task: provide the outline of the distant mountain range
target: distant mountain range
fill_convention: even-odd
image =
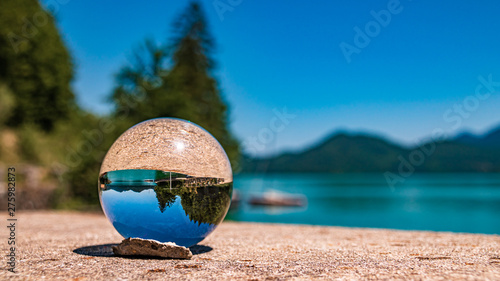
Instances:
[[[482,136],[465,133],[454,138],[436,142],[428,142],[414,148],[407,148],[378,137],[364,134],[337,133],[318,144],[301,152],[285,153],[273,157],[261,158],[244,158],[241,172],[284,173],[350,173],[373,172],[398,172],[410,170],[416,172],[500,172],[500,127]]]
[[[500,127],[495,130],[493,130],[487,134],[483,136],[478,136],[467,133],[462,134],[455,138],[455,141],[465,144],[487,147],[493,147],[500,148]]]

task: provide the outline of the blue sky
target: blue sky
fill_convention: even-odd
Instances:
[[[497,34],[500,29],[500,1],[453,1],[407,0],[347,1],[222,0],[217,1],[202,1],[212,33],[219,45],[215,57],[219,65],[216,74],[225,98],[231,106],[231,127],[246,149],[259,154],[275,153],[279,151],[301,149],[338,130],[371,132],[408,145],[417,143],[439,128],[451,135],[464,131],[482,133],[500,124],[500,38]],[[133,49],[148,37],[160,42],[168,41],[172,20],[186,5],[186,1],[121,1],[119,5],[112,1],[44,0],[43,3],[57,8],[56,16],[63,35],[73,55],[77,67],[74,87],[79,103],[88,109],[105,115],[111,108],[105,101],[114,85],[113,76],[121,66],[127,63]],[[346,58],[340,44],[356,51]],[[283,112],[284,107],[290,116],[283,121],[275,112]],[[492,81],[493,86],[483,87],[479,77]],[[229,9],[218,11],[213,3]],[[475,97],[477,88],[483,98]],[[378,22],[374,14],[381,15]]]

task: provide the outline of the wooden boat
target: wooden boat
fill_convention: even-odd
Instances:
[[[263,193],[261,196],[254,196],[250,198],[249,203],[250,205],[267,206],[273,206],[294,207],[302,207],[307,205],[307,198],[303,195],[289,194],[281,192],[271,191]]]

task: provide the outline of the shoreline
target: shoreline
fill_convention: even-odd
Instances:
[[[5,261],[0,274],[0,279],[27,280],[81,278],[77,280],[154,279],[174,278],[179,279],[239,280],[290,279],[330,279],[334,278],[353,279],[500,279],[500,236],[495,235],[425,231],[417,231],[267,223],[223,222],[214,232],[192,249],[194,255],[191,260],[136,259],[113,257],[108,251],[109,245],[121,242],[122,238],[102,214],[96,212],[82,213],[67,211],[21,211],[16,213],[17,223],[16,266],[17,274],[8,273]],[[0,243],[4,259],[9,249],[7,243]],[[6,223],[7,215],[2,213],[1,217]],[[8,238],[6,229],[3,238]]]
[[[411,232],[434,233],[453,234],[476,235],[496,236],[500,238],[500,234],[492,233],[461,232],[448,231],[430,230],[408,229],[385,228],[381,227],[368,227],[346,226],[335,225],[317,224],[288,223],[274,222],[268,222],[248,221],[228,220],[224,220],[224,222],[229,223],[234,223],[257,224],[269,225],[284,226],[296,226],[300,227],[304,226],[317,227],[322,227],[342,229],[361,230],[379,230],[383,231],[406,232]]]

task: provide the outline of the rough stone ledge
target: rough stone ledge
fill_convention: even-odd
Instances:
[[[500,280],[500,235],[491,235],[420,231],[403,231],[383,229],[355,228],[296,225],[224,222],[210,235],[198,245],[189,248],[194,256],[190,259],[141,258],[132,256],[125,258],[114,255],[111,247],[123,240],[102,213],[88,213],[44,211],[30,212],[16,212],[16,274],[7,271],[6,256],[12,246],[4,242],[0,243],[0,251],[4,256],[4,263],[0,272],[0,280],[188,280],[415,280]],[[5,213],[0,213],[0,220],[6,221],[10,217]]]
[[[127,238],[122,241],[119,245],[112,247],[114,254],[120,256],[144,256],[157,257],[179,259],[192,259],[192,254],[189,248],[177,245],[171,242],[167,243],[163,243],[155,240],[136,238]]]

